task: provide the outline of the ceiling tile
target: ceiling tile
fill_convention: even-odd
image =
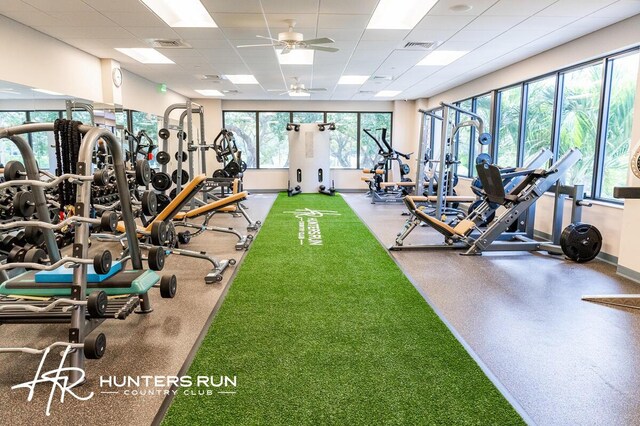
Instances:
[[[364,30],[369,22],[370,15],[340,14],[320,14],[318,18],[318,27],[325,29],[357,29]]]
[[[363,14],[372,15],[379,0],[362,0],[345,2],[344,0],[320,0],[320,13],[327,14],[337,13],[354,14]]]
[[[319,0],[261,0],[265,13],[283,13],[287,14],[306,13],[317,13],[319,8]]]
[[[260,0],[201,0],[203,4],[209,12],[214,13],[222,12],[225,13],[261,13]]]
[[[500,31],[505,31],[526,20],[528,16],[498,16],[485,15],[478,17],[464,28],[466,30],[481,31],[486,29],[490,29]]]
[[[387,41],[394,40],[399,41],[405,38],[409,34],[410,30],[395,30],[373,29],[366,29],[362,37],[362,40]]]
[[[605,7],[610,4],[615,2],[617,0],[560,0],[537,13],[536,16],[553,17],[575,17],[577,10],[582,17]]]
[[[102,13],[117,24],[126,27],[130,26],[135,27],[157,27],[166,26],[166,24],[150,11],[136,12],[128,12],[109,11]]]
[[[214,15],[214,19],[217,25],[222,28],[262,28],[266,27],[265,19],[262,14],[232,13],[219,13]]]
[[[538,12],[559,0],[539,0],[533,1],[511,0],[501,0],[495,4],[486,11],[486,15],[499,16],[529,16]]]
[[[81,0],[57,0],[53,1],[49,0],[23,0],[24,2],[29,4],[43,11],[48,12],[73,12],[92,11],[92,8],[86,4]]]
[[[490,7],[495,4],[497,0],[475,0],[464,3],[473,7],[470,10],[465,12],[452,11],[451,7],[461,4],[460,0],[439,0],[428,13],[428,15],[442,15],[465,16],[463,15],[472,16],[479,16]]]
[[[174,31],[182,38],[186,40],[224,40],[225,37],[221,29],[215,28],[174,28]]]

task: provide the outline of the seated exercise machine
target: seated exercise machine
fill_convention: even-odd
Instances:
[[[405,154],[393,149],[386,139],[387,132],[386,128],[375,129],[381,132],[380,140],[375,136],[370,129],[362,129],[377,144],[379,157],[372,169],[363,169],[364,176],[360,178],[369,184],[369,192],[366,194],[372,198],[372,204],[379,203],[393,203],[402,202],[402,197],[411,193],[416,184],[408,176],[410,172],[409,164],[403,163],[402,158],[409,160],[412,153]]]
[[[69,324],[69,342],[56,342],[42,349],[23,347],[0,348],[0,353],[17,352],[39,354],[52,347],[68,347],[71,351],[70,366],[78,369],[70,371],[71,384],[80,381],[85,359],[102,358],[106,348],[106,335],[93,332],[106,319],[124,319],[139,306],[138,313],[144,314],[153,312],[148,294],[152,287],[160,287],[161,297],[173,299],[178,284],[174,275],[161,277],[155,272],[144,268],[138,244],[123,156],[117,138],[107,130],[83,125],[75,121],[57,120],[55,123],[36,123],[0,129],[0,138],[7,138],[19,148],[25,166],[15,162],[8,171],[5,167],[5,183],[0,184],[0,190],[9,187],[29,188],[33,196],[33,211],[38,220],[18,220],[0,224],[0,233],[22,227],[35,246],[23,253],[21,261],[0,264],[0,324],[23,323],[49,324],[54,323]],[[99,140],[103,140],[112,154],[114,161],[113,167],[122,209],[123,224],[129,251],[129,257],[114,263],[108,249],[89,258],[89,238],[91,227],[96,226],[113,231],[117,223],[117,216],[112,213],[103,214],[101,218],[92,218],[90,204],[92,183],[106,184],[105,173],[91,173],[92,156]],[[79,135],[83,135],[77,155],[77,174],[58,172],[55,178],[42,180],[34,155],[28,143],[22,135],[35,132],[52,131],[65,127],[70,138],[60,142],[73,145],[80,141]],[[44,189],[57,188],[60,183],[68,183],[77,188],[73,214],[56,224],[51,223]],[[71,256],[63,256],[56,243],[54,231],[65,227],[73,227],[75,231]],[[164,250],[155,248],[158,258],[163,260]],[[18,271],[17,275],[10,278],[6,271]]]
[[[408,248],[436,249],[441,248],[457,248],[466,249],[464,255],[479,255],[486,251],[546,251],[552,254],[564,254],[569,258],[577,262],[584,262],[594,259],[599,252],[602,244],[602,237],[595,227],[580,223],[582,207],[590,205],[583,201],[583,189],[581,185],[570,187],[563,186],[559,181],[566,173],[581,157],[581,153],[576,149],[572,149],[561,158],[546,169],[506,169],[501,171],[499,167],[484,162],[476,166],[479,177],[482,183],[485,199],[466,217],[453,224],[446,223],[419,210],[411,198],[407,197],[406,204],[411,214],[445,236],[445,244],[438,245],[402,246],[402,239],[389,249],[396,250]],[[550,241],[541,241],[534,239],[533,224],[535,217],[535,203],[546,192],[553,189],[556,193],[553,226],[554,232]],[[572,223],[559,235],[563,214],[563,198],[568,192],[573,197],[572,210]],[[501,206],[505,210],[483,230],[478,226],[487,220],[488,214],[495,212]],[[590,231],[585,233],[571,231],[581,225],[586,225]]]

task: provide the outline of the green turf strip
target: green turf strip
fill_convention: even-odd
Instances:
[[[189,370],[188,375],[237,376],[237,387],[218,389],[237,393],[195,396],[179,391],[164,420],[165,425],[218,424],[263,424],[267,425],[330,424],[352,425],[399,424],[521,424],[522,420],[415,289],[383,248],[341,197],[305,194],[291,198],[280,194],[241,267]],[[298,238],[298,217],[289,212],[304,208],[335,211],[341,215],[318,217],[323,246],[301,245]]]

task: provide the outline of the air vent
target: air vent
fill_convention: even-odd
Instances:
[[[369,90],[362,90],[357,92],[359,93],[357,94],[372,94],[376,92]]]
[[[371,79],[371,80],[376,81],[391,81],[393,80],[393,76],[389,75],[374,75]]]
[[[205,74],[203,75],[198,75],[196,76],[198,79],[207,81],[213,83],[218,83],[222,82],[225,78],[221,75],[209,74]]]
[[[222,90],[223,93],[228,94],[236,94],[241,93],[237,90],[233,89],[229,90]]]
[[[182,40],[176,39],[151,39],[149,41],[152,47],[157,48],[183,49],[191,48],[192,46]]]
[[[408,42],[404,45],[405,50],[406,49],[421,50],[429,50],[433,49],[437,47],[438,43],[433,41],[417,42],[410,42],[412,41]]]

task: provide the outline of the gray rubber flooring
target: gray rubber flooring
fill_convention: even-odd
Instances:
[[[596,294],[640,293],[640,285],[615,274],[615,267],[601,261],[579,264],[542,253],[515,252],[489,253],[482,256],[461,256],[455,251],[395,251],[391,253],[415,285],[454,328],[535,423],[543,425],[619,425],[640,424],[640,310],[610,307],[581,301],[581,295]],[[407,217],[401,215],[405,205],[373,205],[363,194],[345,194],[345,198],[387,248],[393,243]],[[443,237],[430,227],[416,228],[404,244],[442,243]]]
[[[164,395],[131,395],[102,393],[110,389],[100,386],[99,378],[113,376],[121,381],[123,376],[173,376],[177,375],[228,282],[246,252],[234,250],[235,235],[208,232],[195,238],[183,248],[194,250],[201,250],[220,259],[236,259],[239,263],[225,271],[223,282],[205,285],[204,276],[211,267],[209,262],[183,256],[169,256],[162,274],[175,274],[178,279],[178,290],[174,299],[161,299],[158,289],[152,289],[150,296],[154,311],[146,315],[131,314],[125,321],[110,320],[103,323],[97,330],[107,336],[107,349],[103,359],[86,361],[87,383],[73,391],[82,398],[94,391],[94,397],[86,401],[79,401],[69,395],[60,404],[60,391],[55,392],[49,417],[44,414],[52,387],[50,383],[37,385],[32,401],[28,402],[28,389],[9,389],[14,385],[34,379],[41,356],[26,354],[0,354],[0,424],[14,425],[53,424],[109,425],[150,424],[162,403]],[[42,348],[55,341],[67,341],[68,325],[21,325],[5,324],[0,327],[0,346],[5,347],[29,347]],[[252,195],[245,203],[253,220],[264,220],[275,198],[275,194],[263,195]],[[217,215],[210,224],[218,226],[233,227],[245,234],[247,223],[244,218],[227,215]],[[60,350],[50,353],[43,369],[45,371],[58,367]],[[117,253],[117,246],[112,246],[112,252]]]

